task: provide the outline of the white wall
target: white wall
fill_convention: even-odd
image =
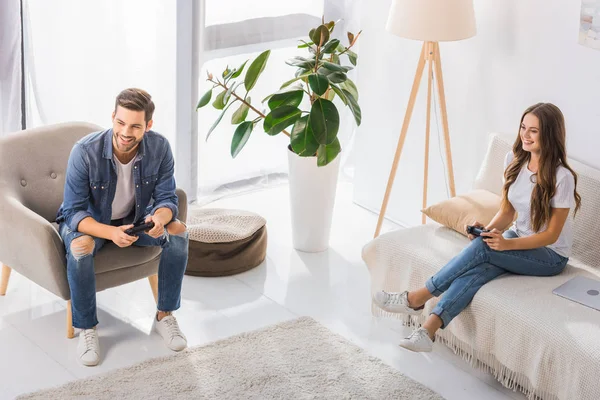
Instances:
[[[440,44],[457,193],[468,191],[476,175],[486,149],[488,132],[517,133],[519,118],[526,107],[540,101],[553,103],[560,107],[566,117],[569,157],[600,168],[600,51],[578,45],[579,23],[581,4],[580,0],[477,0],[475,6],[478,34],[469,40]],[[380,209],[415,71],[421,43],[393,36],[384,30],[391,0],[363,2],[362,23],[358,84],[364,120],[356,136],[355,203],[376,211]],[[423,80],[399,166],[386,217],[408,225],[419,224],[422,192],[426,94],[426,81]],[[429,204],[446,199],[444,172],[437,140],[437,126],[433,120],[429,175]]]

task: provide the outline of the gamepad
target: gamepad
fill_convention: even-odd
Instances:
[[[467,233],[475,236],[479,236],[484,232],[489,232],[491,231],[483,228],[482,228],[469,225],[467,227]]]
[[[151,229],[155,226],[154,222],[150,221],[151,222],[146,223],[143,221],[126,230],[125,231],[126,234],[131,236],[135,236],[140,233]]]

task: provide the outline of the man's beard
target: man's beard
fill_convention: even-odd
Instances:
[[[123,136],[114,132],[113,135],[114,140],[116,144],[118,150],[125,153],[130,151],[141,142],[141,139],[137,140],[134,137],[130,144],[124,144],[119,141],[119,137]]]

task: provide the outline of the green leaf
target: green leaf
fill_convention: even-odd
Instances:
[[[335,26],[335,22],[333,21],[331,21],[326,24],[325,24],[330,31],[330,32],[333,31],[333,30]]]
[[[236,125],[244,121],[245,121],[249,111],[249,107],[246,103],[242,103],[238,109],[233,113],[231,121],[232,124]],[[245,100],[249,103],[251,103],[251,99],[249,97]]]
[[[213,103],[212,104],[215,109],[222,110],[224,107],[225,109],[225,104],[224,97],[227,91],[223,90],[225,91],[223,91],[217,95]]]
[[[259,55],[251,64],[246,74],[244,82],[247,93],[254,87],[260,75],[264,69],[268,60],[271,51],[267,50]]]
[[[298,48],[308,48],[308,49],[312,54],[316,54],[317,50],[317,47],[311,42],[307,42],[302,40],[301,42],[304,44],[298,46]]]
[[[304,69],[305,68],[298,68],[295,74],[296,77],[300,77],[301,75],[308,74],[312,73],[312,71]]]
[[[331,101],[320,98],[313,103],[310,114],[310,120],[311,128],[316,139],[321,144],[332,144],[338,134],[340,120],[338,111],[335,105]]]
[[[350,92],[344,89],[342,89],[342,91],[346,97],[349,106],[352,112],[354,117],[358,127],[359,125],[360,127],[362,116],[360,106]]]
[[[315,44],[312,42],[308,42],[301,40],[302,44],[298,45],[297,48],[307,48],[312,46]]]
[[[324,67],[322,67],[318,69],[317,73],[325,76],[329,79],[330,83],[339,83],[344,82],[347,78],[346,72],[334,71]]]
[[[235,70],[234,75],[233,73],[232,78],[236,78],[240,76],[243,71],[245,66],[248,61],[247,59],[239,68]]]
[[[329,70],[336,72],[343,72],[345,73],[353,69],[353,67],[346,66],[342,66],[331,62],[326,61],[322,61],[324,62],[321,62],[321,66]]]
[[[310,30],[309,33],[309,39],[310,37],[312,41],[312,38],[316,30],[316,28],[314,28]],[[313,42],[314,44],[314,41]]]
[[[291,91],[303,90],[302,86],[303,85],[300,84],[289,87],[282,88],[278,91],[267,96],[261,101],[263,103],[267,101],[272,97],[279,94],[287,93]]]
[[[307,157],[314,156],[317,151],[319,144],[314,137],[310,124],[308,115],[304,116],[296,121],[291,132],[291,146],[293,151],[300,156]]]
[[[341,42],[337,39],[333,39],[327,43],[323,48],[323,53],[329,54],[334,52],[339,44]]]
[[[333,90],[340,98],[345,105],[347,105],[347,100],[345,95],[339,87],[335,85],[331,85],[331,87]]]
[[[341,72],[335,72],[326,76],[328,78],[330,82],[335,83],[341,83],[346,81],[347,79],[347,77],[345,73]]]
[[[313,42],[318,46],[321,46],[329,41],[330,35],[329,29],[325,25],[321,25],[313,31],[311,31],[310,37]]]
[[[335,97],[335,92],[333,90],[329,90],[331,91],[327,92],[325,96],[322,96],[322,98],[326,99],[332,102]]]
[[[230,75],[231,70],[229,70],[228,65],[224,71],[223,70],[222,77],[225,78],[229,73]]]
[[[234,159],[237,156],[247,142],[254,127],[254,123],[251,121],[246,121],[239,125],[235,131],[232,141],[231,146],[231,154]]]
[[[198,103],[196,109],[197,110],[202,107],[203,107],[209,103],[211,99],[212,95],[212,90],[214,89],[211,89],[205,93],[201,98]]]
[[[282,106],[271,111],[266,117],[263,123],[263,126],[266,133],[270,135],[276,135],[289,126],[295,123],[295,122],[301,115],[301,111],[297,107],[291,106]]]
[[[217,119],[213,124],[208,132],[205,140],[208,141],[208,139],[213,131],[215,129],[222,119],[228,108],[236,101],[229,103],[223,110],[222,112]]]
[[[314,74],[308,75],[308,81],[311,88],[314,92],[320,96],[324,94],[329,86],[329,81],[327,77],[322,75]]]
[[[354,82],[350,79],[345,79],[347,80],[340,84],[339,83],[339,87],[346,90],[351,93],[351,94],[357,102],[359,98],[358,90]]]
[[[298,80],[302,79],[309,76],[311,73],[312,75],[312,71],[308,71],[290,80],[285,82],[281,87],[280,89],[281,89],[285,88]]]
[[[357,54],[350,50],[349,50],[344,54],[348,55],[350,63],[355,66],[357,65]]]
[[[316,61],[313,59],[309,59],[302,57],[295,57],[291,59],[286,61],[286,65],[294,66],[305,69],[312,69],[316,66]]]
[[[320,167],[324,166],[328,164],[335,159],[338,154],[339,154],[341,150],[341,146],[338,138],[336,137],[333,143],[326,145],[320,145],[317,151],[317,165]]]
[[[338,54],[333,54],[332,57],[333,55],[332,60],[332,62],[338,65],[340,65],[340,58]]]
[[[235,88],[235,81],[234,81],[226,92],[223,99],[223,101],[226,105],[229,100]]]
[[[268,102],[268,105],[271,110],[273,110],[282,106],[291,106],[296,107],[301,104],[304,93],[305,90],[299,89],[289,88],[293,90],[287,90],[285,89],[279,93],[272,95]]]

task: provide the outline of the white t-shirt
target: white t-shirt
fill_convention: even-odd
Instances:
[[[517,219],[510,229],[514,231],[519,237],[532,235],[536,233],[532,228],[531,221],[530,202],[535,180],[535,174],[528,169],[527,164],[525,164],[519,173],[518,177],[509,188],[508,199],[511,204],[518,214]],[[552,198],[550,204],[552,208],[573,208],[575,204],[574,192],[575,184],[573,175],[568,169],[561,165],[557,169],[556,174],[556,189],[555,194]],[[558,239],[556,242],[547,246],[563,257],[570,257],[573,240],[572,214],[566,220]],[[504,166],[505,171],[514,157],[511,150],[506,156]],[[547,224],[540,229],[540,232],[545,231]]]
[[[112,214],[111,218],[112,220],[126,217],[131,212],[135,202],[135,194],[133,174],[133,169],[132,169],[136,156],[127,164],[122,164],[117,157],[113,157],[115,163],[117,175],[117,182],[115,196],[112,205]]]

